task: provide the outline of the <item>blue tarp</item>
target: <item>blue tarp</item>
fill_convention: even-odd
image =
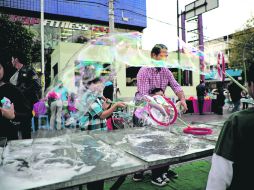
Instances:
[[[242,70],[227,69],[226,71],[229,75],[233,77],[237,77],[241,76]],[[216,77],[215,79],[217,72],[217,70],[211,70],[209,74],[208,72],[205,76],[205,80],[216,80]]]
[[[229,75],[233,77],[237,77],[241,76],[242,70],[237,70],[229,69],[225,71],[229,74]]]

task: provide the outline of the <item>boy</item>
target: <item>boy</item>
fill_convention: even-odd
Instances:
[[[99,96],[102,94],[104,87],[102,82],[98,77],[87,82],[87,88],[82,96],[82,104],[86,104],[82,106],[84,106],[88,107],[83,117],[81,118],[80,125],[82,131],[87,130],[106,130],[106,118],[112,114],[118,107],[125,107],[125,104],[122,102],[118,102],[111,105],[108,103],[106,98]],[[103,190],[104,183],[104,179],[99,181],[93,182],[87,184],[87,189],[90,190]]]
[[[119,107],[123,108],[126,105],[122,102],[118,102],[111,105],[106,101],[108,100],[104,97],[100,98],[104,87],[102,81],[98,78],[96,78],[91,80],[87,82],[87,88],[85,93],[82,97],[83,102],[86,102],[86,105],[88,108],[85,114],[82,118],[80,122],[81,130],[96,130],[100,129],[102,130],[106,130],[106,121],[105,119],[109,116]]]

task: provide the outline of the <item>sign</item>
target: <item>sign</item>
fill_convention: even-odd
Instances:
[[[216,8],[219,6],[219,0],[197,0],[185,6],[185,9],[186,19],[189,19],[195,16],[197,16],[201,14]]]
[[[10,20],[14,22],[17,21],[21,22],[23,25],[29,25],[29,26],[33,25],[38,24],[40,23],[40,19],[38,18],[28,17],[24,16],[10,15]]]
[[[95,32],[104,32],[108,33],[109,32],[109,28],[104,26],[95,26],[87,24],[79,23],[74,23],[67,21],[63,21],[49,20],[45,19],[44,22],[44,26],[67,29],[78,30],[86,31],[91,30]],[[11,15],[10,18],[11,21],[18,21],[25,25],[29,25],[29,26],[33,25],[40,24],[40,19],[38,18],[29,17],[23,16]]]

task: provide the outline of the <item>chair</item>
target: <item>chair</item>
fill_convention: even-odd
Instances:
[[[34,118],[33,116],[31,121],[32,125],[32,132],[35,132],[35,123]]]
[[[63,115],[61,117],[61,126],[63,130],[65,127],[65,119]]]
[[[38,118],[38,129],[42,128],[45,129],[45,128],[49,130],[50,128],[49,122],[48,115],[39,115]],[[46,125],[42,125],[42,119],[46,119]]]
[[[46,128],[48,129],[50,128],[49,123],[48,115],[46,115],[47,109],[46,102],[45,102],[41,100],[37,102],[33,105],[34,118],[33,116],[32,121],[32,132],[35,132],[35,119],[34,119],[35,117],[38,118],[38,129],[42,128]],[[42,127],[42,119],[46,119],[46,125],[43,125]]]

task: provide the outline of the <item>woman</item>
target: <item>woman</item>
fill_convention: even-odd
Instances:
[[[18,129],[16,125],[14,124],[17,124],[25,119],[31,117],[31,114],[28,106],[24,104],[24,98],[20,91],[16,89],[16,87],[8,83],[6,83],[5,70],[4,64],[0,63],[0,99],[1,101],[4,97],[9,99],[11,101],[11,105],[10,108],[4,108],[2,104],[0,106],[0,136],[2,137],[6,137],[8,141],[9,140],[13,140],[18,139]]]

